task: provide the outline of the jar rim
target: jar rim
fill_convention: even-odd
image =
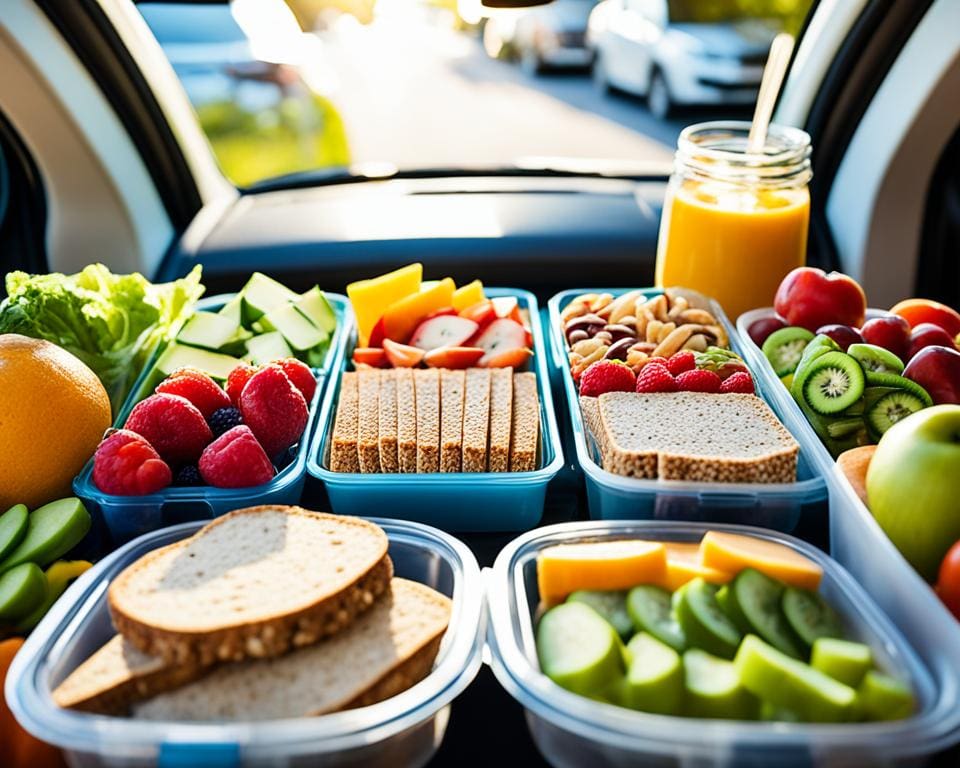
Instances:
[[[746,153],[746,142],[752,124],[748,121],[712,121],[690,125],[683,129],[678,139],[678,156],[737,166],[747,166],[757,168],[790,165],[801,162],[809,156],[811,141],[809,134],[798,128],[776,124],[769,125],[766,147],[761,153]],[[715,148],[696,140],[698,135],[705,139],[714,135],[718,141],[726,141],[731,145],[726,148]]]

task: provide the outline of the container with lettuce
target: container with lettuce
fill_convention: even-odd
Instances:
[[[72,352],[97,374],[110,396],[114,415],[119,410],[140,372],[160,345],[173,339],[184,322],[193,312],[194,306],[204,289],[200,282],[201,269],[198,265],[186,277],[169,283],[152,284],[140,274],[114,275],[102,264],[94,264],[73,275],[58,274],[31,275],[17,270],[6,275],[7,297],[0,306],[0,333],[16,333],[50,341]]]

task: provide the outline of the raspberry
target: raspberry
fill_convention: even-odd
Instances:
[[[308,405],[311,403],[315,392],[317,383],[313,373],[307,365],[295,358],[287,358],[274,363],[280,366],[291,382],[300,391]]]
[[[171,470],[145,438],[129,430],[115,430],[98,445],[94,458],[93,480],[98,489],[106,493],[121,495],[144,495],[156,492],[170,484],[172,479]]]
[[[156,387],[156,392],[180,396],[185,398],[189,401],[200,411],[204,418],[208,418],[216,410],[230,405],[230,399],[217,383],[205,373],[194,369],[182,368],[175,371],[165,380]]]
[[[217,409],[208,419],[208,423],[214,436],[218,437],[234,427],[243,423],[242,415],[238,409],[233,406]]]
[[[717,393],[720,391],[721,381],[720,377],[712,371],[701,369],[697,369],[685,372],[676,377],[676,381],[679,391],[711,393]]]
[[[746,372],[740,371],[734,373],[722,382],[719,392],[724,393],[732,393],[755,394],[754,383],[750,374]]]
[[[229,398],[235,406],[239,405],[240,396],[244,387],[249,380],[259,369],[250,365],[242,364],[235,367],[228,376],[226,383],[226,392]]]
[[[269,458],[249,427],[244,424],[231,429],[218,438],[205,449],[199,461],[199,470],[203,479],[212,486],[224,488],[238,488],[259,485],[267,482],[275,476],[275,470]]]
[[[175,482],[176,486],[194,486],[203,485],[204,482],[197,466],[192,464],[188,464],[181,468],[176,475]]]
[[[244,422],[252,431],[269,456],[275,456],[299,440],[307,424],[308,412],[306,401],[279,366],[270,365],[257,372],[247,383],[241,394],[239,406]]]
[[[591,364],[583,373],[580,380],[580,396],[594,397],[608,392],[621,391],[633,391],[636,383],[636,378],[631,369],[620,361],[606,360],[600,360]]]
[[[665,366],[657,363],[648,363],[642,369],[637,378],[635,391],[639,393],[661,393],[677,391],[677,382]]]
[[[146,439],[156,450],[164,460],[171,464],[190,463],[196,461],[213,438],[212,432],[198,409],[187,399],[178,395],[160,393],[149,396],[134,407],[126,421],[124,428],[136,433]]]
[[[670,357],[666,363],[666,367],[673,376],[677,376],[684,372],[696,369],[696,360],[693,352],[688,350],[681,350]]]

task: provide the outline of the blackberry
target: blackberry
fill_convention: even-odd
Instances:
[[[179,486],[192,486],[203,485],[204,481],[196,465],[186,465],[177,472],[175,484]]]
[[[208,419],[208,424],[215,437],[218,437],[234,427],[243,424],[242,416],[238,408],[232,407],[226,407],[215,410]]]

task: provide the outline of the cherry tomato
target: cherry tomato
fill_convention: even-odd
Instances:
[[[936,587],[937,594],[954,616],[960,621],[960,540],[950,549],[942,562]]]

